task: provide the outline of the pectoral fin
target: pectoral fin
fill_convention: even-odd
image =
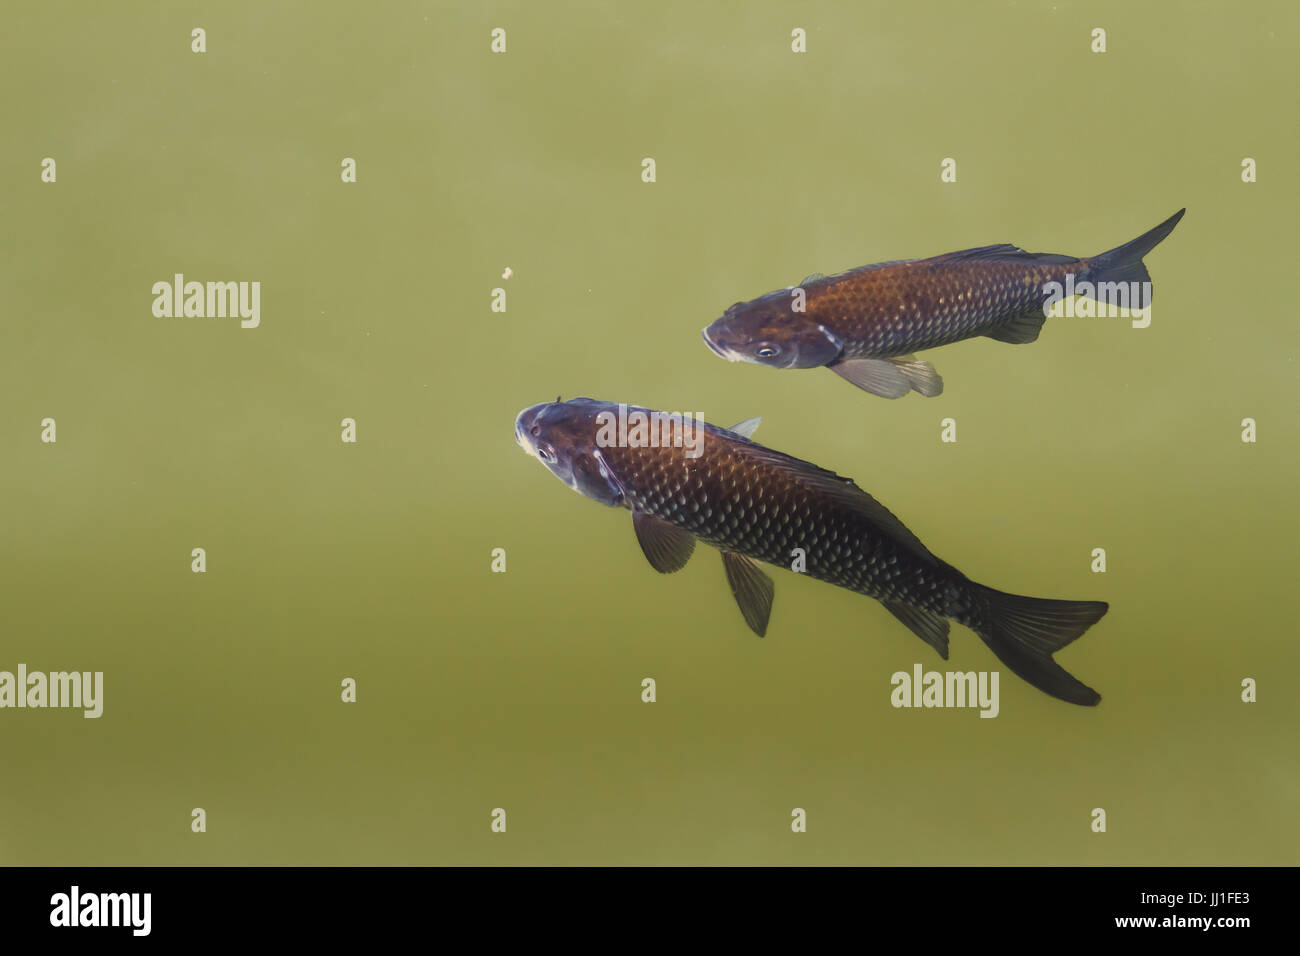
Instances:
[[[911,388],[925,397],[933,397],[942,393],[943,381],[933,366],[929,363],[918,359],[912,354],[887,359],[897,367],[907,380]]]
[[[640,512],[633,512],[634,529],[643,551],[652,567],[662,573],[673,573],[684,567],[693,552],[696,542],[695,536],[659,518]]]
[[[924,641],[935,649],[944,660],[948,660],[949,631],[950,627],[948,620],[936,613],[927,611],[899,602],[881,602],[899,620]]]
[[[749,559],[738,553],[722,551],[722,558],[728,582],[746,623],[758,636],[763,637],[767,629],[774,593],[774,583],[771,578]]]
[[[873,394],[892,399],[900,398],[910,391],[910,386],[904,374],[893,364],[883,359],[849,359],[828,366],[834,373],[860,388]]]
[[[900,398],[913,389],[927,397],[941,394],[943,381],[933,367],[927,362],[917,360],[914,354],[889,358],[863,358],[847,359],[828,366],[834,372],[858,387],[873,394],[888,398]]]

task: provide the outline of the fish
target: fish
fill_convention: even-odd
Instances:
[[[806,576],[874,598],[942,657],[948,660],[950,620],[972,629],[1006,667],[1033,686],[1058,699],[1080,705],[1097,705],[1101,696],[1058,665],[1052,656],[1095,624],[1109,610],[1106,602],[1041,599],[1008,593],[978,584],[930,551],[903,522],[849,478],[754,442],[757,417],[727,429],[679,415],[682,426],[697,429],[693,442],[649,441],[634,427],[615,434],[611,421],[639,422],[669,413],[582,397],[534,405],[520,411],[515,422],[516,443],[574,491],[607,506],[631,511],[634,534],[651,567],[664,574],[682,569],[700,541],[721,552],[725,576],[746,625],[761,638],[767,633],[776,585],[759,563],[792,569],[794,549],[803,549]]]
[[[1143,258],[1171,232],[1186,212],[1184,208],[1140,237],[1094,257],[1027,252],[1011,244],[987,245],[920,260],[898,260],[862,266],[833,276],[811,275],[800,284],[733,305],[701,332],[707,346],[722,358],[782,369],[827,368],[864,391],[887,398],[899,398],[914,391],[929,398],[943,393],[943,380],[931,363],[917,358],[915,352],[982,336],[1010,344],[1034,343],[1054,302],[1074,293],[1141,311],[1151,303],[1151,281]]]

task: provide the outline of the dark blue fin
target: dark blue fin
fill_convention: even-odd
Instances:
[[[673,573],[684,567],[693,552],[696,542],[694,535],[662,519],[640,512],[633,512],[634,529],[643,551],[652,567],[661,573]]]
[[[1009,344],[1025,344],[1034,342],[1038,338],[1045,320],[1045,315],[1041,307],[1036,306],[1033,310],[1012,318],[993,331],[986,333],[986,337]]]
[[[934,257],[925,261],[932,262],[986,261],[1007,261],[1036,262],[1046,264],[1064,264],[1078,261],[1078,257],[1045,253],[1031,253],[1010,244],[1003,243],[953,252]]]
[[[950,626],[948,621],[939,614],[923,610],[901,602],[880,602],[899,620],[923,640],[937,651],[942,659],[948,660],[949,633]]]
[[[760,637],[765,636],[774,595],[774,584],[771,578],[747,557],[735,552],[721,551],[722,558],[728,582],[746,623]]]
[[[870,264],[853,268],[829,277],[828,278],[832,280],[838,280],[849,276],[897,265],[920,261],[921,260],[905,259],[901,260],[892,260]]]
[[[1113,283],[1138,284],[1130,287],[1138,291],[1137,297],[1129,296],[1128,308],[1140,311],[1150,304],[1150,275],[1143,261],[1144,256],[1172,232],[1185,213],[1185,207],[1140,237],[1093,258],[1089,262],[1087,278],[1094,286],[1095,294],[1089,298],[1098,298],[1101,292],[1096,288],[1099,283]]]
[[[1109,606],[1103,602],[1067,601],[1026,597],[980,587],[987,601],[989,625],[976,631],[1003,664],[1029,683],[1053,697],[1072,703],[1089,706],[1096,705],[1101,699],[1099,694],[1076,679],[1053,660],[1053,654],[1080,636],[1107,612]]]

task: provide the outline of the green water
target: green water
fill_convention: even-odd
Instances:
[[[8,9],[2,53],[0,435],[0,669],[103,671],[105,712],[0,709],[0,863],[13,864],[860,864],[1293,864],[1300,862],[1293,613],[1296,474],[1294,266],[1297,6],[1287,3],[580,4],[276,3],[63,5],[23,2]],[[657,576],[639,553],[628,517],[575,496],[513,444],[513,416],[560,393],[694,412],[723,425],[762,414],[757,440],[856,478],[945,559],[988,585],[1031,595],[1110,601],[1111,612],[1059,660],[1104,697],[1095,710],[1055,702],[1001,668],[1000,716],[890,706],[894,671],[1000,669],[973,633],[955,626],[947,665],[875,602],[781,570],[767,639],[749,633],[707,548],[679,575]],[[1055,319],[1033,346],[970,341],[928,353],[946,381],[940,398],[875,399],[824,371],[784,372],[720,362],[698,333],[731,302],[854,265],[996,243],[1089,256],[1134,237],[1186,205],[1186,220],[1148,259],[1156,291],[1149,329],[1118,319]],[[180,272],[197,281],[260,281],[261,320],[154,317],[152,286]],[[1092,28],[1107,29],[1107,53],[1089,52]],[[492,28],[507,29],[507,53],[490,53]],[[1242,158],[1258,160],[1258,183],[1241,182]],[[807,54],[790,52],[793,28],[807,30]],[[357,183],[341,183],[342,158],[357,160]],[[943,158],[957,160],[957,183],[939,181]],[[507,573],[491,573],[491,549],[506,549]],[[191,53],[192,28],[206,29],[207,53]],[[957,443],[939,441],[942,419],[956,420]],[[1239,700],[1246,677],[1258,680],[1258,702]],[[42,158],[57,160],[57,182],[41,182]],[[792,809],[807,811],[807,833],[791,833]],[[1091,832],[1093,808],[1107,810],[1107,833]],[[1245,417],[1258,421],[1258,442],[1240,440]],[[41,442],[42,419],[56,419],[57,442]]]

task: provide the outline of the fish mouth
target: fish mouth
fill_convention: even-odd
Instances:
[[[728,361],[738,361],[729,351],[725,350],[713,341],[709,334],[709,329],[705,328],[701,334],[706,344],[714,353]]]

